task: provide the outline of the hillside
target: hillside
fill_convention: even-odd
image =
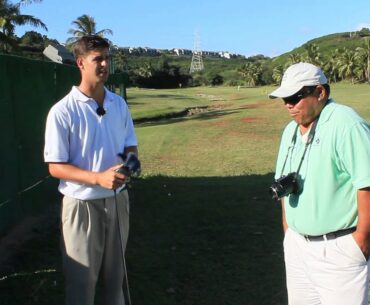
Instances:
[[[355,32],[347,32],[331,34],[327,35],[317,38],[313,39],[298,47],[297,47],[290,51],[272,59],[273,66],[286,62],[289,56],[294,53],[299,54],[303,54],[306,52],[305,47],[309,44],[314,44],[319,47],[319,51],[323,58],[328,58],[332,52],[336,49],[341,49],[345,48],[353,50],[364,45],[366,39],[369,39],[369,34],[367,29]]]

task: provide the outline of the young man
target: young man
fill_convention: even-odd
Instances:
[[[282,189],[276,188],[274,196],[282,201],[285,261],[289,304],[312,305],[368,305],[370,230],[370,129],[369,124],[350,108],[336,103],[329,98],[330,90],[327,80],[321,69],[308,63],[299,63],[289,67],[284,74],[281,86],[270,94],[271,98],[281,97],[293,121],[285,128],[282,138],[276,168],[276,180],[291,173],[297,177],[296,182],[289,181]]]
[[[123,256],[127,242],[129,223],[129,200],[125,185],[126,176],[115,171],[122,166],[122,160],[117,154],[131,152],[138,154],[137,141],[134,130],[133,122],[126,103],[121,97],[107,90],[104,86],[109,74],[109,43],[99,36],[85,36],[74,44],[74,55],[81,74],[81,84],[77,87],[73,87],[70,93],[52,107],[47,118],[45,138],[44,160],[48,163],[50,174],[60,180],[59,191],[64,195],[61,212],[63,251],[63,263],[66,286],[66,305],[94,305],[95,286],[100,275],[102,279],[104,303],[108,305],[124,305],[122,287],[124,276]]]

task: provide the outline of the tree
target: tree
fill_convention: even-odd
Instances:
[[[370,83],[370,40],[368,37],[367,40],[366,38],[362,47],[360,47],[356,48],[356,58],[363,67],[364,73],[366,80],[366,81]]]
[[[261,64],[257,62],[256,63],[248,62],[246,64],[241,67],[237,70],[239,74],[243,77],[248,85],[252,86],[256,86],[261,84],[262,70]]]
[[[291,53],[289,56],[288,61],[286,65],[286,68],[291,65],[298,63],[302,61],[302,56],[298,53]]]
[[[113,62],[115,67],[115,71],[113,72],[122,72],[126,70],[127,70],[127,59],[123,49],[118,48],[118,50],[114,53],[113,58]]]
[[[218,74],[216,74],[216,75],[212,77],[211,81],[211,85],[214,86],[218,86],[223,84],[224,80],[222,76]]]
[[[153,73],[153,69],[150,63],[145,63],[139,67],[136,71],[136,74],[140,77],[144,78],[148,78],[152,77]]]
[[[71,23],[76,27],[69,30],[68,29],[68,34],[72,34],[73,36],[67,39],[66,43],[70,45],[77,41],[80,38],[84,36],[93,35],[97,35],[103,37],[107,34],[111,35],[113,34],[112,30],[108,29],[104,29],[99,31],[96,30],[96,23],[93,17],[92,17],[85,14],[76,19]]]
[[[47,27],[41,20],[30,15],[23,15],[20,10],[22,5],[33,2],[31,1],[22,1],[15,4],[9,2],[9,0],[0,0],[0,42],[2,49],[6,51],[10,48],[17,48],[17,40],[15,34],[15,30],[16,26],[25,25],[27,24],[37,28],[40,27],[47,31]]]
[[[353,50],[349,50],[345,48],[344,51],[339,58],[338,63],[339,66],[338,69],[340,76],[344,79],[351,79],[352,84],[354,84],[355,80],[355,76],[358,75],[358,66],[357,64],[355,52]]]
[[[358,32],[360,37],[366,36],[370,36],[370,32],[369,28],[365,28],[365,27],[363,28]]]
[[[280,65],[276,66],[273,70],[272,78],[275,82],[276,84],[280,84],[282,79],[283,73],[283,67]]]
[[[319,47],[314,43],[309,43],[305,45],[306,54],[305,61],[306,61],[315,65],[320,66],[321,64],[321,55],[319,52]]]
[[[28,31],[20,38],[21,44],[28,45],[38,45],[43,46],[44,44],[44,38],[41,34],[34,31]]]
[[[328,58],[324,61],[323,68],[324,72],[325,70],[325,74],[328,78],[330,83],[331,82],[337,82],[339,75],[339,68],[338,70],[339,64],[340,51],[339,49],[335,49],[335,50],[331,52]]]

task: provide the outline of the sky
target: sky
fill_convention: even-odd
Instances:
[[[46,0],[22,6],[21,12],[41,19],[48,26],[48,32],[26,26],[17,27],[16,34],[21,37],[26,31],[33,30],[64,43],[69,36],[68,30],[73,28],[72,21],[84,14],[90,15],[95,19],[98,31],[104,29],[111,29],[114,34],[105,36],[119,47],[145,47],[161,49],[183,48],[193,50],[196,35],[199,37],[199,47],[205,51],[226,51],[246,56],[261,54],[271,57],[280,55],[302,45],[312,39],[335,33],[356,31],[364,27],[370,28],[370,0],[364,0],[264,0],[167,0]]]

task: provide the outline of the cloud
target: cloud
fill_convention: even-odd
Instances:
[[[362,28],[366,28],[370,29],[370,24],[368,23],[361,23],[356,26],[356,31],[358,31],[362,29]]]

